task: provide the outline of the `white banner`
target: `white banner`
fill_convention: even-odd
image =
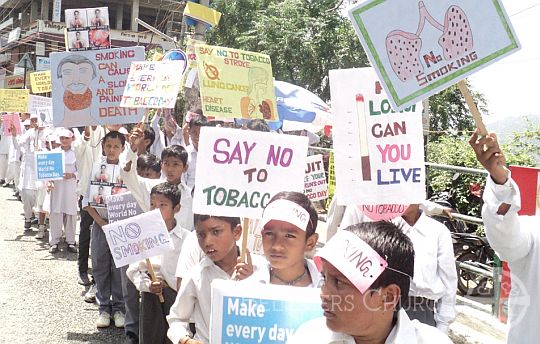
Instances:
[[[398,113],[393,111],[389,101],[372,68],[360,68],[356,69],[331,70],[329,74],[334,121],[333,132],[335,154],[336,190],[338,204],[403,204],[418,203],[425,200],[425,176],[422,125],[422,104],[418,103]]]

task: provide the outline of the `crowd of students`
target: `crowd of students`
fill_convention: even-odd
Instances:
[[[127,343],[208,343],[210,335],[211,281],[217,279],[237,279],[240,287],[250,288],[249,283],[262,283],[302,287],[320,287],[324,318],[314,320],[302,326],[290,340],[294,343],[417,343],[450,342],[446,334],[455,314],[456,273],[449,232],[441,224],[428,218],[431,204],[412,204],[402,216],[390,222],[369,222],[357,207],[349,207],[329,222],[339,223],[339,231],[330,230],[325,248],[315,253],[315,262],[305,257],[316,248],[318,215],[313,205],[304,194],[285,190],[275,195],[265,208],[259,225],[265,256],[247,254],[245,259],[241,258],[237,242],[242,235],[241,218],[192,213],[192,200],[200,127],[212,125],[199,110],[184,127],[167,124],[161,129],[159,115],[155,115],[149,125],[137,125],[129,131],[120,125],[77,128],[44,128],[34,114],[20,114],[24,129],[20,135],[11,127],[12,136],[0,136],[0,178],[4,187],[13,186],[15,194],[23,202],[24,220],[21,227],[28,235],[37,224],[36,240],[43,240],[47,231],[51,254],[57,254],[64,246],[68,254],[78,253],[79,283],[89,288],[84,301],[98,303],[97,328],[113,326],[124,329]],[[115,164],[120,171],[119,180],[132,194],[143,211],[159,209],[170,235],[175,250],[150,259],[151,268],[143,261],[121,268],[116,268],[102,228],[109,222],[106,208],[93,206],[102,202],[102,194],[90,195],[91,180],[108,181],[107,168]],[[62,180],[41,182],[36,180],[34,155],[37,151],[64,151],[64,175]],[[362,281],[366,269],[355,259],[366,244],[388,265],[367,289]],[[263,120],[255,120],[246,125],[250,130],[271,131]],[[77,213],[80,217],[79,246],[75,241]],[[91,171],[95,163],[104,166],[95,176]],[[91,274],[87,265],[91,246]],[[150,271],[154,271],[156,279],[152,279]],[[502,175],[500,183],[507,181]],[[64,235],[65,245],[60,244]]]

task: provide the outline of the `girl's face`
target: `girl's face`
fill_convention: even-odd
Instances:
[[[109,162],[116,162],[119,158],[120,154],[123,152],[124,148],[119,138],[107,138],[103,144],[103,150],[104,154]]]
[[[64,148],[70,148],[73,141],[73,138],[69,137],[61,136],[60,137],[61,146]]]
[[[270,220],[264,227],[262,231],[262,240],[264,253],[268,261],[274,269],[280,270],[294,267],[299,264],[304,264],[304,254],[312,249],[316,243],[316,234],[306,240],[306,232],[292,224],[284,221],[276,220]]]

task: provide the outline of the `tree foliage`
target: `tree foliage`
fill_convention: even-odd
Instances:
[[[215,0],[213,4],[214,8],[223,13],[222,20],[217,28],[207,35],[207,41],[212,44],[269,54],[271,58],[274,77],[278,80],[289,82],[303,87],[313,92],[327,102],[330,97],[328,75],[330,69],[361,67],[368,66],[368,60],[349,20],[342,15],[340,8],[342,1],[328,0]]]

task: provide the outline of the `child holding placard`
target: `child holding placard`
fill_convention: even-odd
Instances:
[[[93,203],[91,198],[90,190],[92,186],[89,182],[89,186],[83,198],[83,202],[84,208],[94,220],[94,222],[91,232],[92,261],[93,275],[97,288],[96,299],[99,306],[99,314],[95,327],[102,328],[110,326],[111,314],[113,315],[114,323],[116,327],[123,328],[125,319],[124,314],[125,308],[121,283],[121,270],[115,267],[113,259],[103,231],[102,226],[108,224],[107,208],[91,206],[88,203]],[[120,165],[120,156],[125,147],[125,137],[117,131],[110,131],[102,138],[102,159],[101,164]],[[94,180],[95,176],[90,176],[90,180]]]
[[[168,325],[165,319],[176,298],[177,293],[175,275],[176,267],[183,243],[189,231],[179,226],[174,216],[180,209],[181,192],[176,185],[166,182],[153,186],[150,197],[150,210],[159,209],[170,233],[174,249],[168,253],[160,256],[150,258],[152,266],[158,280],[153,282],[150,278],[146,260],[130,265],[126,274],[141,293],[141,301],[140,314],[142,321],[139,328],[139,343],[166,343]],[[160,303],[158,295],[163,295],[164,303]]]
[[[318,236],[315,232],[318,219],[317,213],[311,202],[303,193],[295,192],[280,192],[273,197],[264,210],[261,226],[261,230],[264,253],[268,262],[266,268],[261,269],[255,274],[246,280],[282,285],[308,287],[318,287],[320,275],[313,261],[305,258],[305,253],[312,251],[317,243]]]
[[[75,245],[75,235],[78,207],[77,184],[77,168],[75,152],[72,148],[72,144],[74,136],[73,130],[62,128],[58,130],[58,137],[61,146],[55,150],[64,152],[64,179],[49,182],[51,191],[50,198],[50,231],[49,235],[50,253],[56,253],[58,250],[58,244],[62,235],[62,228],[64,225],[67,245],[67,250],[73,253],[77,253],[77,249]]]
[[[239,252],[236,242],[241,236],[242,230],[239,217],[229,217],[194,214],[194,218],[198,243],[205,256],[190,272],[187,277],[183,279],[178,295],[167,319],[170,327],[167,334],[170,340],[174,343],[190,344],[203,343],[209,343],[209,332],[211,301],[211,291],[210,286],[213,279],[244,279],[252,274],[254,269],[249,252],[247,254],[247,263],[241,262],[239,258]],[[194,322],[196,327],[196,333],[193,340],[189,327],[190,320]]]
[[[299,328],[288,343],[359,343],[363,342],[378,343],[436,343],[440,344],[451,343],[450,339],[434,327],[423,324],[416,320],[411,321],[400,305],[407,299],[414,268],[414,250],[411,240],[393,223],[380,221],[361,223],[337,232],[314,259],[323,276],[321,292],[322,307],[324,311],[324,316],[310,321]]]

